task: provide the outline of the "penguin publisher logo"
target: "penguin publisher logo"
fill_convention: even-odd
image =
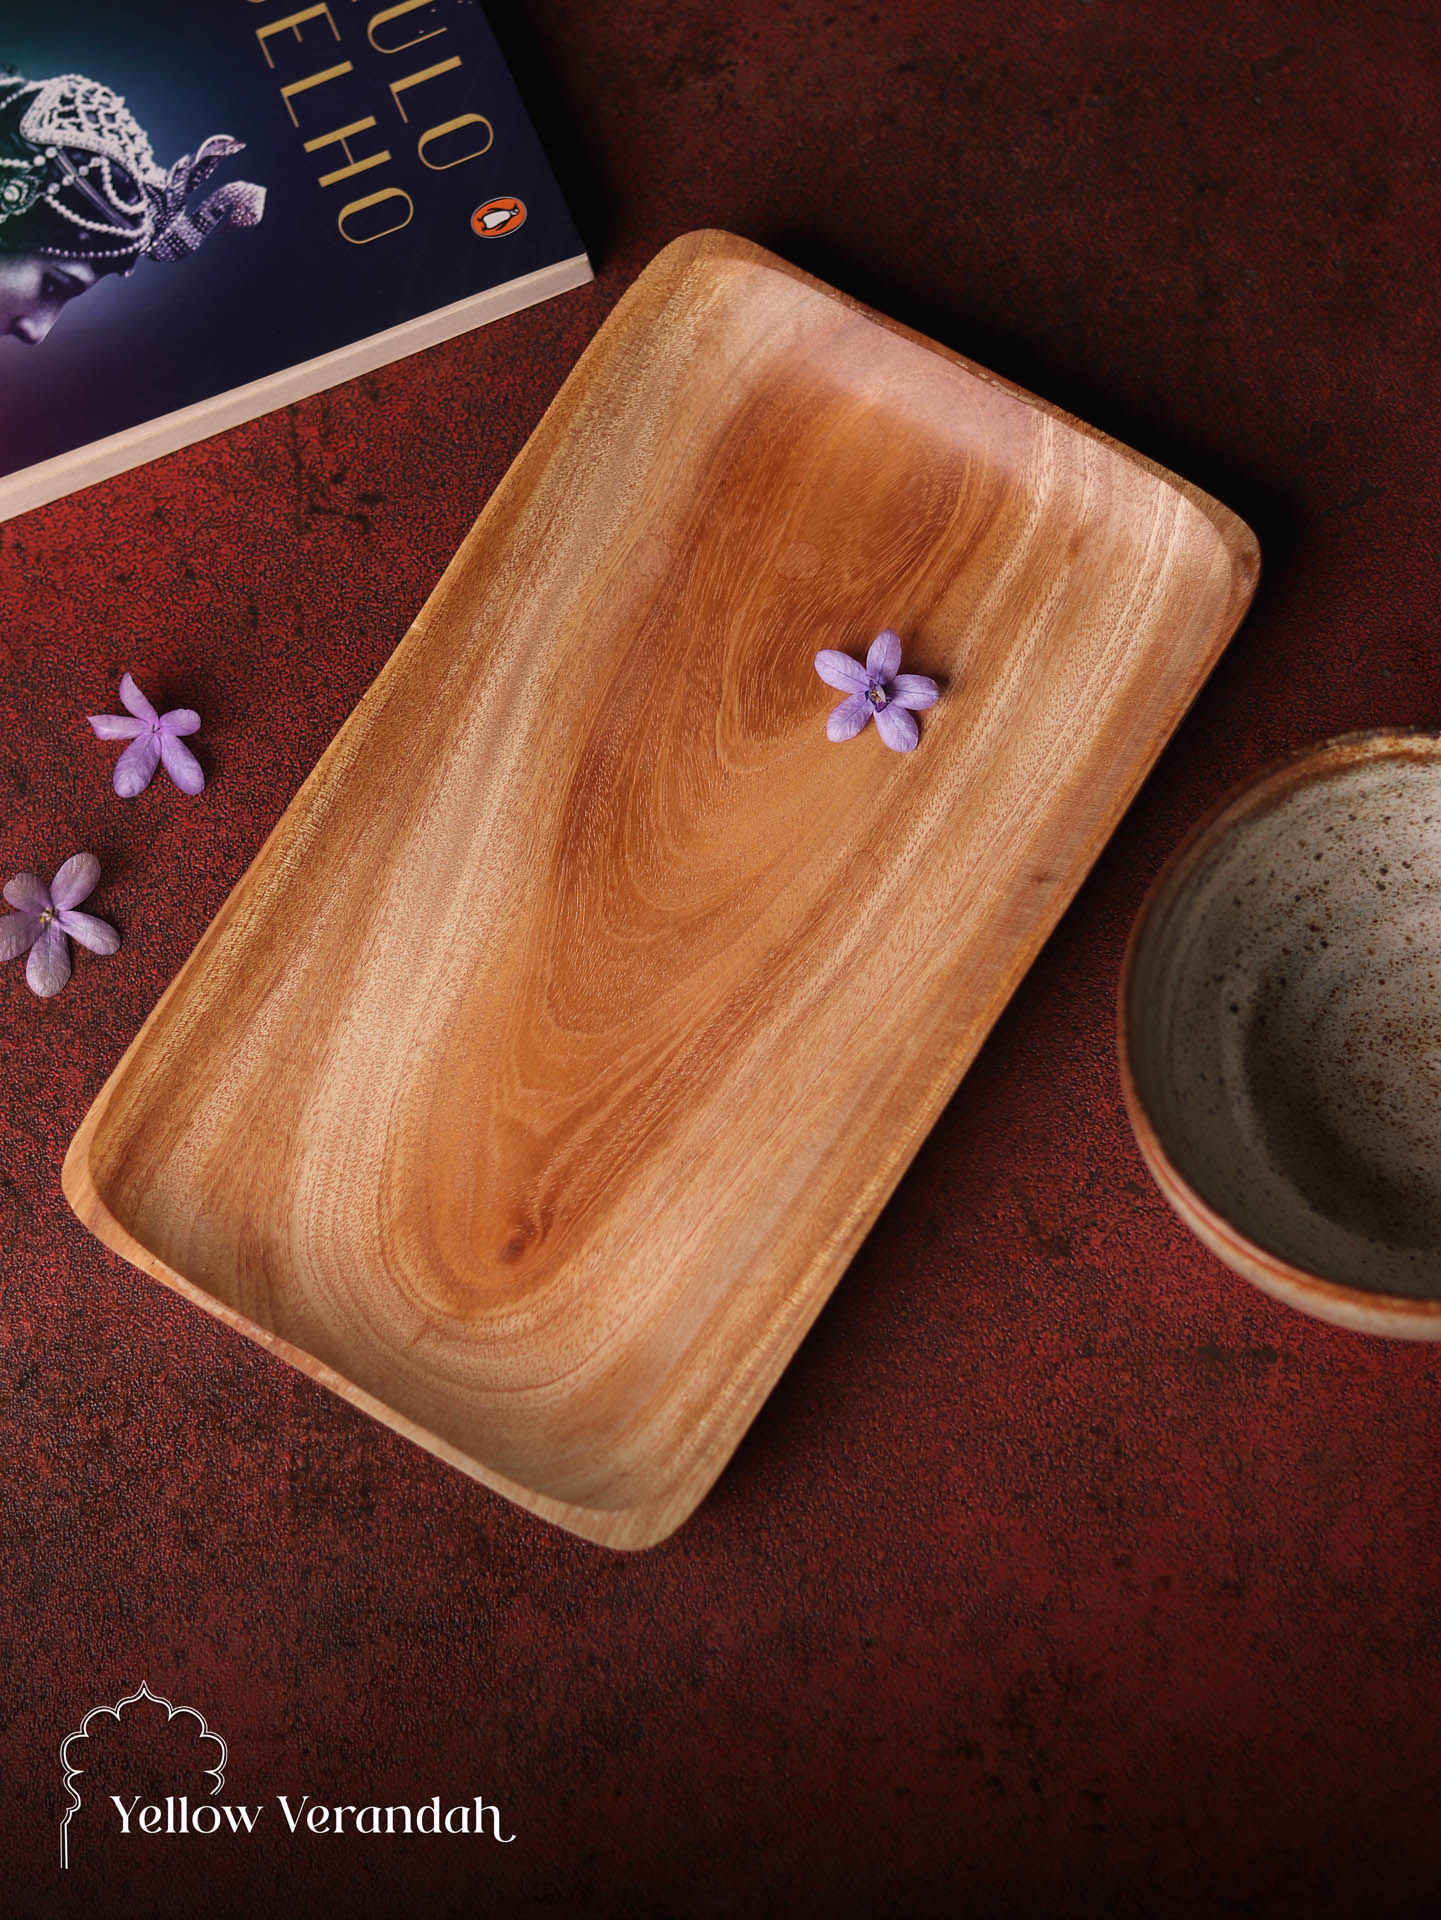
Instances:
[[[524,223],[527,211],[524,202],[512,196],[503,196],[484,203],[473,212],[470,223],[473,231],[482,238],[499,238],[514,232]]]

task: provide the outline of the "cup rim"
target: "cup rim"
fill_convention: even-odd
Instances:
[[[1147,889],[1126,941],[1117,990],[1117,1044],[1122,1092],[1128,1118],[1148,1170],[1175,1214],[1223,1263],[1273,1297],[1313,1317],[1358,1332],[1415,1340],[1441,1340],[1441,1301],[1375,1291],[1318,1274],[1263,1247],[1204,1199],[1171,1159],[1140,1096],[1132,1057],[1131,1014],[1136,963],[1142,942],[1163,902],[1178,895],[1196,868],[1236,825],[1317,778],[1377,759],[1415,759],[1441,763],[1441,731],[1408,727],[1367,729],[1330,736],[1270,760],[1234,784],[1199,817],[1168,856]]]

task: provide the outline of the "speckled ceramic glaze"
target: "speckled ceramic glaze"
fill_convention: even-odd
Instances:
[[[1380,732],[1329,741],[1251,779],[1199,826],[1162,874],[1133,931],[1121,985],[1120,1040],[1127,1101],[1140,1145],[1165,1195],[1190,1226],[1234,1269],[1302,1310],[1366,1332],[1441,1339],[1441,737]]]

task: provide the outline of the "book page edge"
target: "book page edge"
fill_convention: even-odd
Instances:
[[[29,467],[0,479],[0,520],[6,520],[185,447],[591,281],[594,275],[588,256],[582,253],[347,345]]]

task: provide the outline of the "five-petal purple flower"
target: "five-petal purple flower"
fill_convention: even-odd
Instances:
[[[3,897],[18,912],[0,917],[0,962],[27,954],[26,981],[36,996],[49,997],[59,992],[70,978],[71,966],[67,935],[97,954],[113,954],[120,945],[119,933],[106,922],[75,909],[94,889],[101,875],[98,859],[91,853],[79,853],[64,862],[48,888],[32,872],[19,873],[4,886]]]
[[[904,753],[916,747],[919,733],[913,712],[931,707],[940,696],[936,682],[927,676],[899,673],[902,645],[895,631],[886,629],[873,640],[864,664],[836,649],[824,649],[815,654],[815,669],[823,681],[848,695],[832,711],[827,722],[827,737],[836,743],[855,737],[874,717],[879,734],[888,747]]]
[[[99,738],[111,740],[125,738],[132,742],[121,755],[114,769],[113,783],[116,793],[124,798],[135,798],[149,783],[158,764],[162,763],[174,784],[187,794],[198,794],[206,784],[201,766],[179,736],[196,733],[202,723],[197,713],[189,709],[175,709],[160,716],[128,672],[120,682],[120,697],[129,717],[117,715],[90,715],[90,724]]]

